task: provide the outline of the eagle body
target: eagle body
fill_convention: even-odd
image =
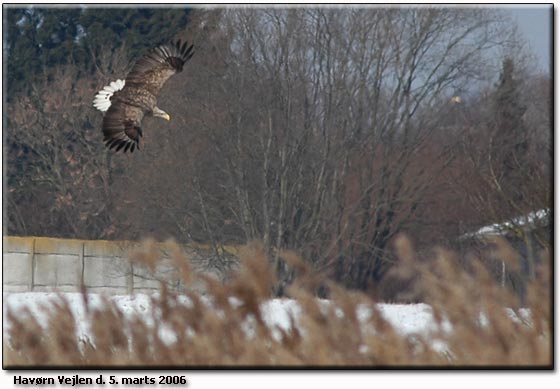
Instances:
[[[111,102],[114,103],[120,102],[121,103],[130,105],[134,107],[140,108],[146,112],[152,112],[157,105],[157,96],[145,89],[140,87],[132,86],[126,86],[128,87],[116,92],[111,98]]]
[[[94,107],[105,113],[102,126],[105,145],[111,149],[133,152],[135,148],[139,148],[139,143],[142,132],[141,124],[145,114],[170,120],[169,114],[157,107],[157,97],[162,86],[171,76],[183,70],[183,65],[193,56],[193,45],[189,46],[178,41],[170,45],[162,45],[151,50],[137,61],[125,80],[119,80],[112,82],[101,90],[95,97],[93,103]]]

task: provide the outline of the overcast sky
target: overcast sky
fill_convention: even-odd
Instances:
[[[538,58],[539,67],[543,70],[550,72],[551,66],[552,19],[552,5],[539,5],[517,6],[512,5],[509,9],[514,17],[517,21],[522,32],[529,45]]]

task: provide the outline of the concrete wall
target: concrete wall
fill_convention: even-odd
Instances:
[[[80,292],[83,285],[89,292],[112,294],[124,294],[157,290],[162,280],[172,287],[182,287],[174,261],[169,253],[173,251],[170,244],[158,243],[155,247],[157,254],[156,270],[152,273],[142,264],[129,260],[130,253],[141,245],[137,242],[123,241],[99,241],[37,237],[18,237],[4,236],[3,241],[3,292],[49,291]],[[212,258],[213,252],[208,246],[181,246],[184,256],[189,259],[194,271],[201,271],[212,274],[219,278],[224,278],[223,269],[217,269]],[[226,251],[230,257],[235,257],[236,247],[227,247]]]

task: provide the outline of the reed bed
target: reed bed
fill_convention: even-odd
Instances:
[[[417,261],[414,250],[407,238],[398,238],[395,247],[400,261],[391,275],[409,285],[409,292],[421,297],[432,309],[436,328],[428,337],[403,335],[379,314],[375,298],[366,293],[346,289],[320,276],[293,252],[283,252],[281,257],[294,271],[296,277],[286,290],[287,298],[295,300],[300,308],[298,315],[290,318],[292,324],[289,329],[271,328],[264,319],[262,305],[271,299],[277,281],[262,246],[255,243],[247,245],[240,257],[240,268],[225,282],[193,271],[186,256],[177,245],[170,253],[178,269],[178,274],[185,288],[179,292],[171,290],[162,279],[160,292],[152,295],[148,320],[139,316],[125,316],[109,298],[101,307],[89,307],[87,293],[83,291],[85,316],[91,335],[86,341],[76,335],[77,321],[63,295],[49,308],[47,325],[42,325],[30,311],[16,312],[8,310],[5,317],[11,324],[3,339],[4,368],[27,366],[41,367],[92,366],[102,367],[177,366],[190,368],[217,367],[356,367],[360,368],[447,367],[552,367],[552,342],[550,280],[548,266],[539,267],[535,279],[529,282],[524,302],[501,286],[482,264],[474,261],[466,271],[454,253],[441,249],[434,250],[434,259],[428,262]],[[130,255],[132,259],[154,269],[161,257],[153,242],[146,242],[143,247]],[[328,303],[316,297],[319,289],[328,295]],[[359,316],[360,307],[367,307],[372,314]],[[204,284],[205,295],[190,285]]]

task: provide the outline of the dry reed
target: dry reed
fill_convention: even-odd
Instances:
[[[4,367],[31,366],[171,366],[194,367],[219,366],[239,367],[256,366],[346,366],[372,368],[425,366],[454,367],[491,366],[536,366],[552,368],[552,339],[549,272],[542,266],[528,288],[525,309],[530,312],[530,319],[512,319],[512,312],[520,313],[522,308],[516,298],[499,285],[480,264],[473,263],[469,273],[461,269],[453,253],[437,249],[434,260],[427,263],[416,263],[414,250],[407,238],[399,237],[394,245],[402,263],[395,268],[393,277],[414,277],[413,292],[422,295],[432,308],[437,328],[430,338],[402,335],[383,318],[371,297],[364,293],[347,290],[325,279],[319,279],[308,265],[292,252],[282,253],[282,257],[298,274],[287,290],[288,297],[296,300],[301,309],[300,314],[291,318],[291,330],[269,328],[263,315],[262,304],[270,299],[276,280],[262,247],[251,243],[241,254],[241,267],[226,283],[192,271],[188,260],[177,245],[170,253],[178,268],[178,275],[187,287],[180,294],[171,291],[162,280],[160,293],[151,296],[151,324],[139,317],[125,317],[108,298],[102,308],[85,307],[85,317],[91,329],[91,339],[86,341],[75,336],[77,324],[67,301],[61,296],[50,310],[47,328],[42,327],[30,311],[15,313],[8,309],[7,318],[11,325],[4,339]],[[142,249],[130,256],[154,270],[160,255],[150,242]],[[328,290],[329,304],[315,296],[318,284]],[[204,298],[190,286],[196,282],[204,284],[207,292]],[[372,314],[365,318],[358,317],[359,307],[370,307]],[[162,332],[174,334],[171,342],[162,338]]]

